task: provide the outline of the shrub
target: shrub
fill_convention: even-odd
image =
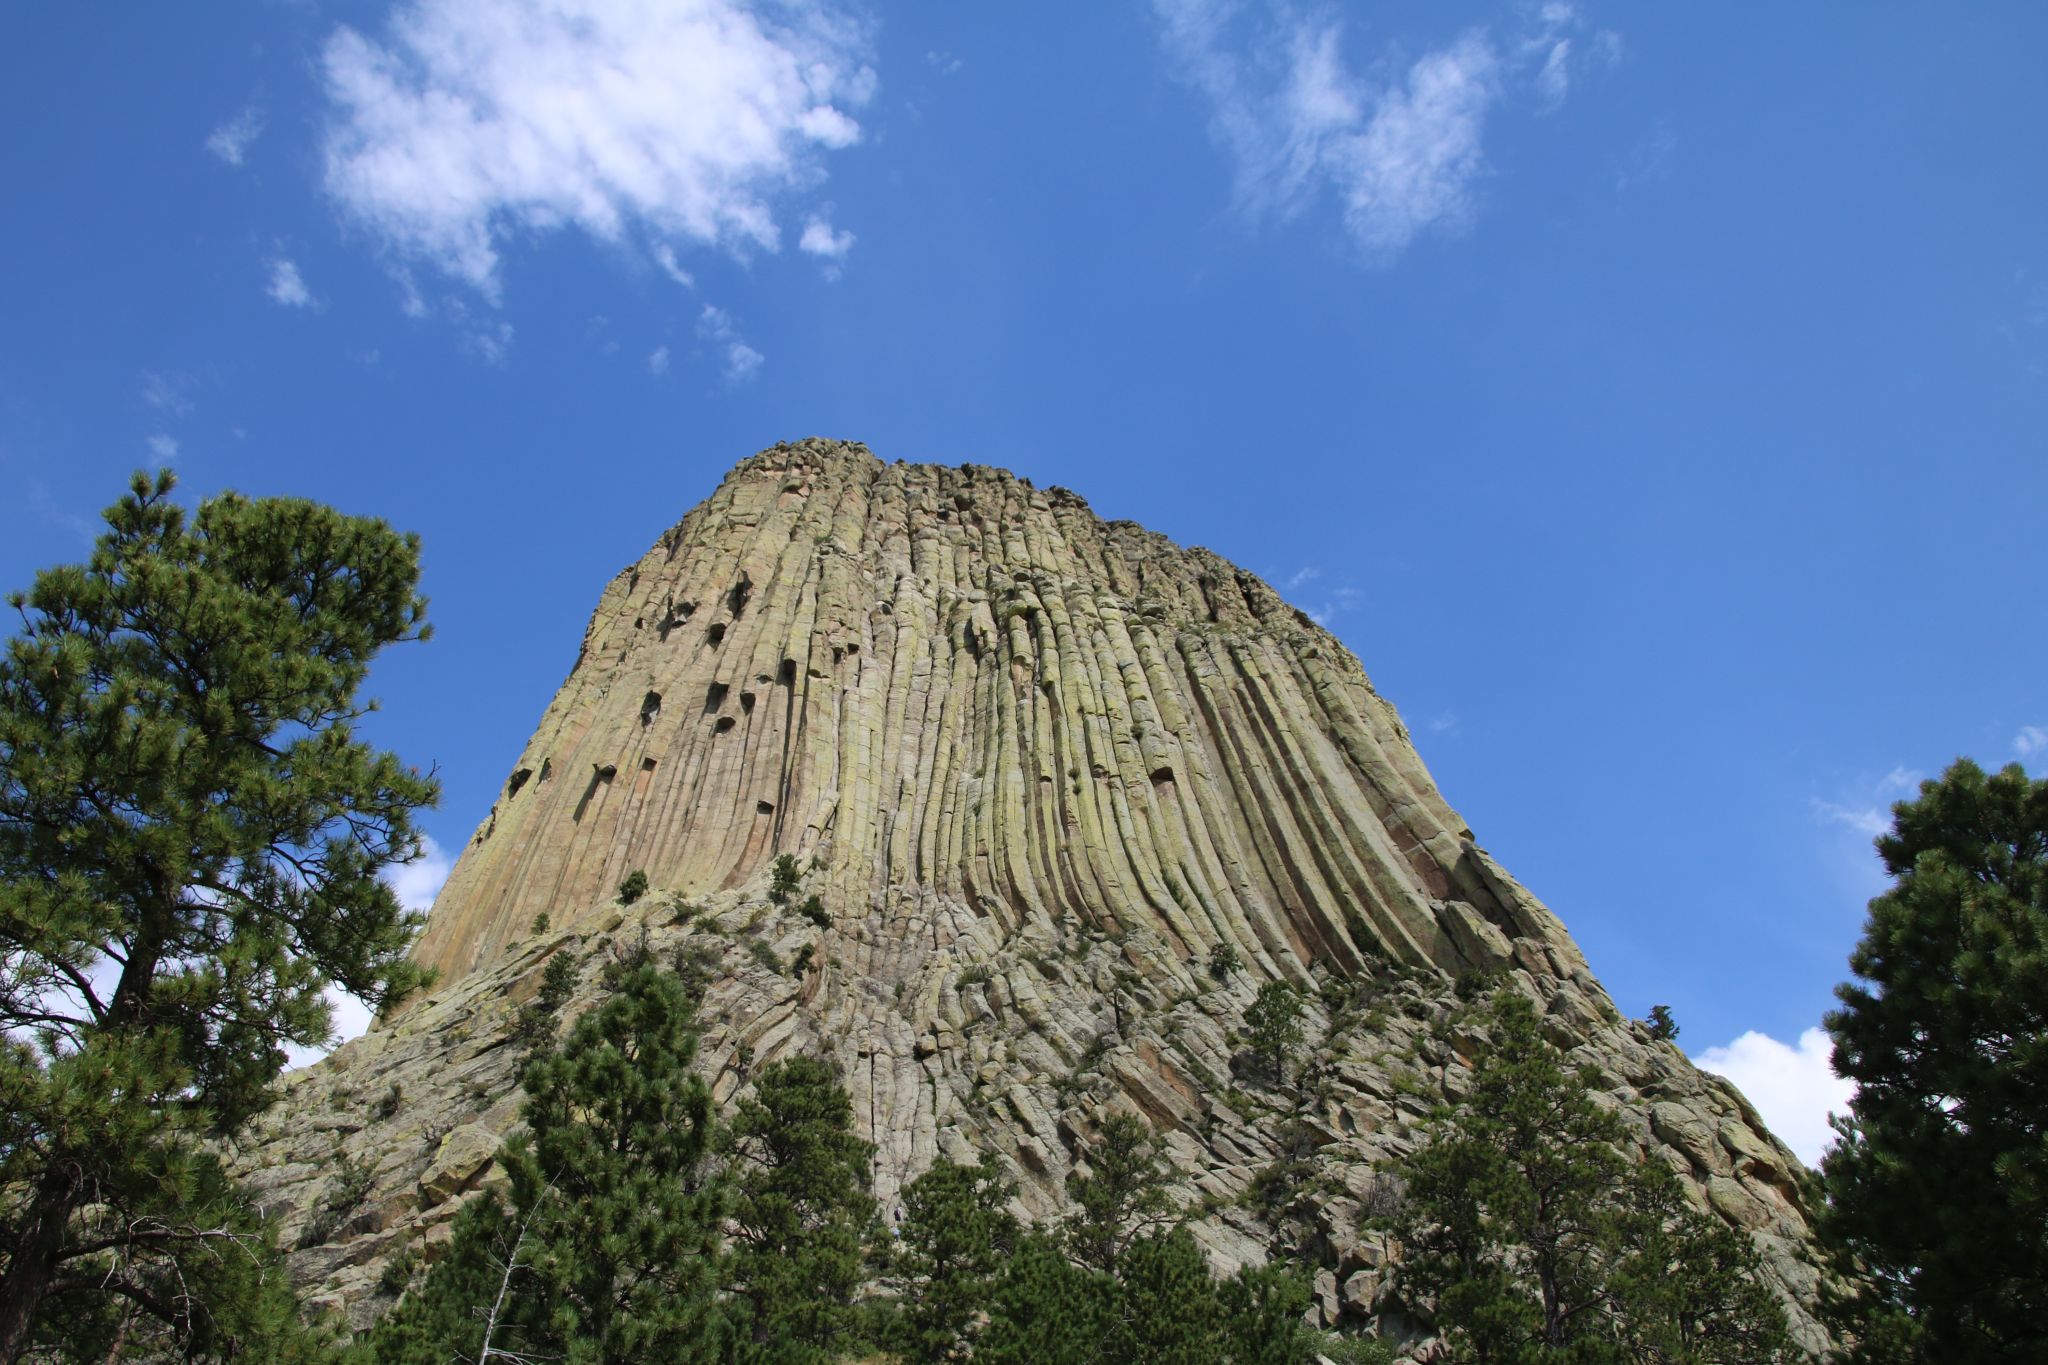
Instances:
[[[1208,970],[1213,979],[1219,982],[1226,982],[1230,975],[1243,971],[1243,962],[1233,945],[1226,941],[1218,943],[1209,955]]]
[[[778,856],[772,864],[770,899],[778,905],[787,904],[800,885],[801,875],[796,857],[792,854],[785,853]]]
[[[1680,1029],[1676,1023],[1669,1006],[1660,1004],[1651,1007],[1648,1018],[1644,1021],[1652,1038],[1659,1041],[1675,1041],[1679,1035]]]
[[[644,871],[636,870],[625,878],[618,890],[618,899],[622,904],[631,905],[643,897],[649,888],[648,879]]]

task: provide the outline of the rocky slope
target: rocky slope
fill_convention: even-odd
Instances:
[[[1003,1156],[1030,1214],[1055,1213],[1078,1140],[1107,1106],[1136,1109],[1165,1134],[1200,1234],[1220,1264],[1260,1258],[1283,1239],[1321,1263],[1318,1312],[1329,1322],[1380,1313],[1385,1246],[1362,1224],[1385,1160],[1409,1149],[1433,1095],[1460,1087],[1461,1056],[1481,1041],[1431,1038],[1461,979],[1492,972],[1541,1003],[1552,1039],[1595,1067],[1648,1153],[1673,1165],[1701,1203],[1752,1233],[1814,1343],[1797,1163],[1735,1090],[1619,1016],[1557,919],[1488,857],[1435,789],[1398,718],[1344,647],[1247,572],[1124,522],[1102,523],[1076,495],[986,468],[885,464],[857,445],[811,440],[754,455],[604,592],[572,671],[443,890],[417,955],[442,973],[433,993],[304,1074],[249,1138],[242,1161],[301,1247],[296,1272],[360,1323],[389,1299],[414,1248],[431,1255],[461,1194],[492,1177],[490,1154],[518,1111],[510,1028],[551,954],[576,953],[588,1002],[599,955],[640,939],[707,972],[705,1065],[725,1100],[759,1064],[798,1050],[836,1058],[878,1151],[876,1190],[884,1202],[938,1156]],[[1298,1084],[1264,1088],[1233,1076],[1243,1012],[1260,984],[1277,978],[1308,990],[1312,1054]],[[1309,1161],[1312,1214],[1276,1229],[1244,1198],[1255,1176],[1293,1150]],[[805,870],[801,894],[780,906],[767,897],[771,860],[786,852]],[[628,908],[612,892],[636,869],[656,891]],[[1245,965],[1219,983],[1208,967],[1220,946]]]

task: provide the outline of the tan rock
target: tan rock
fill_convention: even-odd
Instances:
[[[1188,1205],[1205,1193],[1220,1202],[1193,1229],[1216,1266],[1259,1263],[1267,1230],[1234,1201],[1302,1130],[1327,1200],[1315,1217],[1335,1260],[1315,1285],[1318,1320],[1368,1316],[1394,1266],[1367,1219],[1392,1196],[1380,1168],[1414,1148],[1424,1116],[1463,1087],[1485,1040],[1468,1034],[1421,1065],[1414,1052],[1453,1008],[1459,973],[1489,970],[1539,1005],[1547,1034],[1599,1074],[1603,1098],[1698,1200],[1774,1249],[1771,1273],[1810,1335],[1814,1285],[1793,1272],[1809,1232],[1783,1160],[1737,1095],[1629,1030],[1553,914],[1488,857],[1436,789],[1397,716],[1344,647],[1249,573],[994,469],[882,463],[859,446],[808,440],[754,455],[604,590],[575,663],[443,889],[416,955],[441,973],[437,987],[287,1086],[238,1157],[294,1240],[317,1202],[336,1143],[377,1158],[357,1243],[298,1252],[294,1268],[359,1322],[372,1312],[379,1263],[406,1245],[439,1255],[460,1200],[496,1178],[495,1153],[520,1112],[511,1028],[554,952],[589,963],[624,937],[704,964],[702,1070],[726,1106],[777,1056],[820,1053],[838,1063],[875,1156],[875,1190],[885,1207],[934,1160],[996,1157],[1034,1220],[1066,1212],[1065,1180],[1104,1111],[1138,1112],[1163,1133]],[[1244,1009],[1269,980],[1309,988],[1346,977],[1376,982],[1377,1003],[1332,1035],[1311,989],[1311,1093],[1240,1083],[1231,1070]],[[793,854],[829,925],[767,900],[771,863]],[[654,889],[633,908],[615,903],[616,886],[639,869]],[[601,974],[585,965],[567,1018],[595,1004]],[[1220,946],[1245,968],[1221,983],[1208,970]]]
[[[418,1182],[419,1198],[422,1206],[431,1207],[468,1188],[494,1161],[500,1145],[500,1137],[479,1125],[467,1124],[450,1131],[436,1149],[432,1160]]]

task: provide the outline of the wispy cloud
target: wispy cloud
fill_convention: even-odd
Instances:
[[[1824,822],[1844,826],[1873,839],[1889,831],[1891,824],[1890,816],[1881,808],[1874,805],[1847,805],[1815,797],[1812,802],[1816,816]]]
[[[2031,760],[2048,751],[2048,728],[2035,725],[2026,725],[2021,728],[2012,741],[2013,750],[2018,757],[2024,760]]]
[[[697,325],[697,335],[718,347],[722,360],[724,377],[732,384],[744,383],[755,375],[764,361],[763,355],[747,344],[739,334],[731,316],[720,308],[707,304],[700,315]]]
[[[670,354],[668,346],[664,345],[656,348],[649,356],[647,360],[647,365],[649,372],[655,375],[662,375],[668,371],[670,363]]]
[[[828,0],[793,0],[767,7],[726,0],[671,4],[609,0],[410,0],[398,7],[381,38],[339,28],[323,48],[324,83],[335,113],[326,146],[326,186],[343,210],[403,256],[421,260],[495,298],[502,250],[509,239],[572,226],[609,243],[636,232],[648,239],[773,251],[780,245],[773,200],[822,179],[821,154],[859,141],[861,127],[847,111],[867,103],[875,87],[863,25]]]
[[[188,414],[194,406],[187,392],[186,380],[146,370],[142,376],[141,398],[149,407],[176,416]]]
[[[267,294],[274,302],[287,307],[302,308],[313,307],[316,302],[306,285],[296,264],[290,259],[279,257],[271,261]]]
[[[1815,815],[1822,823],[1846,828],[1872,840],[1892,829],[1891,803],[1916,793],[1924,775],[1917,770],[1896,766],[1869,785],[1856,784],[1833,800],[1816,796],[1810,801]]]
[[[1825,1031],[1818,1027],[1805,1030],[1792,1046],[1757,1031],[1746,1032],[1725,1046],[1710,1047],[1693,1059],[1701,1069],[1730,1078],[1754,1104],[1771,1130],[1809,1166],[1816,1166],[1835,1137],[1827,1122],[1829,1114],[1845,1114],[1856,1091],[1855,1084],[1836,1075],[1831,1065],[1832,1043]]]
[[[232,119],[216,127],[208,137],[205,144],[207,150],[227,165],[237,167],[243,166],[248,149],[263,132],[264,122],[261,111],[252,105]]]
[[[1321,570],[1314,566],[1304,566],[1287,578],[1283,584],[1283,591],[1294,592],[1320,576]]]
[[[681,266],[672,247],[666,243],[656,243],[651,253],[657,264],[672,281],[686,288],[694,286],[694,277]]]
[[[511,323],[502,321],[494,324],[487,324],[468,332],[465,345],[487,363],[493,365],[502,365],[509,356],[515,339],[515,330]]]
[[[154,458],[160,463],[168,463],[176,458],[180,450],[180,442],[168,433],[158,432],[147,437],[145,443]]]
[[[1245,6],[1226,0],[1153,0],[1167,54],[1179,77],[1209,98],[1213,135],[1234,160],[1240,208],[1255,216],[1292,217],[1326,194],[1338,201],[1349,234],[1368,260],[1384,265],[1427,231],[1455,232],[1469,221],[1477,210],[1476,185],[1487,169],[1482,143],[1487,117],[1510,92],[1525,88],[1542,108],[1563,102],[1579,63],[1571,35],[1582,23],[1571,5],[1545,4],[1525,31],[1501,38],[1477,28],[1407,63],[1393,80],[1360,75],[1345,61],[1342,25],[1277,5]],[[1589,45],[1597,52],[1613,50],[1605,39]]]

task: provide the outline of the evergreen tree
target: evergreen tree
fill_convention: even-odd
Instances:
[[[1430,1306],[1458,1361],[1526,1365],[1654,1360],[1679,1365],[1755,1365],[1787,1358],[1791,1350],[1780,1308],[1760,1284],[1754,1250],[1724,1226],[1691,1213],[1667,1171],[1623,1156],[1621,1120],[1593,1103],[1590,1075],[1568,1070],[1560,1053],[1542,1037],[1534,1007],[1518,992],[1499,990],[1472,1015],[1489,1035],[1463,1099],[1431,1116],[1427,1142],[1398,1167],[1406,1191],[1402,1209],[1390,1219],[1405,1249],[1399,1275],[1406,1290]]]
[[[419,982],[405,952],[417,924],[377,874],[420,850],[412,814],[436,798],[436,783],[355,738],[359,689],[374,655],[390,642],[425,637],[416,539],[306,501],[220,495],[190,515],[173,501],[170,473],[135,478],[85,564],[47,570],[12,600],[23,620],[0,665],[0,1165],[0,1362],[84,1323],[150,1318],[193,1356],[226,1355],[270,1308],[232,1300],[227,1286],[271,1253],[198,1141],[234,1130],[263,1103],[289,1046],[324,1043],[331,1027],[322,989],[331,982],[381,1008]]]
[[[740,1101],[723,1145],[733,1158],[734,1201],[731,1221],[732,1243],[725,1271],[732,1325],[731,1360],[796,1365],[834,1360],[857,1330],[855,1299],[866,1279],[865,1252],[875,1224],[875,1203],[869,1189],[873,1147],[853,1134],[851,1102],[829,1064],[815,1057],[777,1061],[756,1074],[753,1094]]]
[[[973,1344],[972,1359],[1004,1365],[1302,1365],[1314,1358],[1314,1337],[1299,1321],[1309,1295],[1297,1279],[1277,1269],[1246,1270],[1227,1281],[1216,1281],[1188,1228],[1168,1225],[1170,1207],[1154,1139],[1142,1121],[1127,1114],[1107,1117],[1085,1155],[1090,1173],[1070,1176],[1067,1190],[1077,1206],[1057,1238],[1036,1231],[1022,1234],[1011,1256],[979,1258],[1000,1268],[984,1280],[988,1322]],[[906,1316],[914,1319],[920,1311],[914,1286],[907,1294]]]
[[[1116,1325],[1115,1281],[1111,1276],[1070,1261],[1054,1238],[1036,1232],[1026,1234],[994,1283],[987,1304],[988,1324],[975,1343],[972,1359],[980,1365],[1118,1365],[1102,1348]]]
[[[2031,781],[2017,764],[1991,775],[1964,759],[1894,809],[1894,826],[1876,845],[1894,885],[1870,903],[1868,923],[1849,963],[1857,981],[1837,987],[1842,1007],[1828,1016],[1836,1071],[1859,1086],[1837,1144],[1824,1160],[1823,1230],[1868,1278],[1847,1325],[1866,1342],[1858,1358],[1972,1362],[2048,1358],[2048,1058],[2048,781]]]
[[[1077,1170],[1068,1176],[1067,1193],[1077,1207],[1064,1224],[1068,1252],[1081,1266],[1112,1273],[1125,1248],[1139,1234],[1164,1224],[1170,1211],[1163,1169],[1152,1132],[1142,1120],[1130,1114],[1114,1113],[1104,1117],[1095,1141],[1087,1148],[1088,1173]]]
[[[1302,1006],[1300,993],[1286,983],[1275,981],[1263,985],[1245,1015],[1250,1055],[1261,1075],[1275,1082],[1285,1082],[1288,1059],[1305,1038],[1300,1018]]]
[[[707,1360],[718,1342],[718,1238],[726,1191],[708,1170],[713,1118],[708,1088],[691,1069],[698,1042],[693,1005],[680,982],[638,953],[606,966],[607,999],[577,1021],[559,1047],[541,1052],[524,1071],[526,1135],[507,1144],[500,1156],[510,1182],[509,1205],[493,1191],[480,1195],[461,1215],[450,1251],[372,1335],[368,1354],[381,1365],[445,1365],[450,1359],[481,1362],[487,1350],[580,1365]]]
[[[896,1344],[909,1360],[941,1360],[970,1344],[976,1318],[986,1310],[994,1283],[1005,1271],[1024,1234],[1019,1222],[1006,1208],[1014,1190],[987,1160],[968,1167],[942,1160],[904,1189],[897,1268],[902,1285],[900,1321]]]

